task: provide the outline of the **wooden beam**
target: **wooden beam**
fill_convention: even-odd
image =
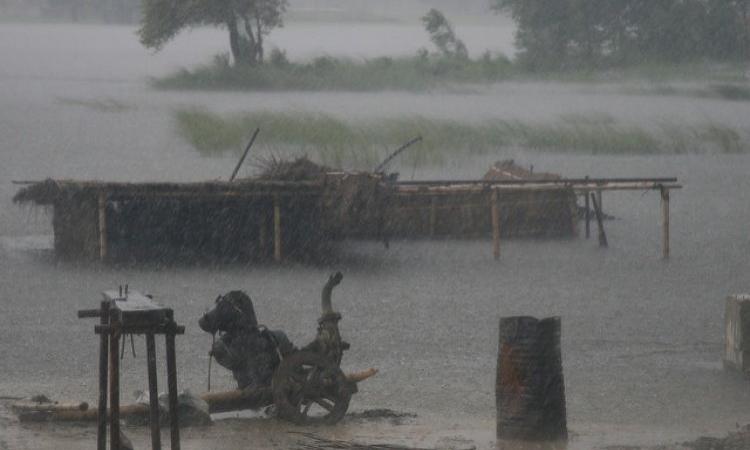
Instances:
[[[281,209],[280,200],[279,196],[274,196],[274,258],[276,262],[281,262],[282,258],[282,239],[281,235],[282,231],[281,226]]]
[[[669,214],[670,193],[669,189],[663,188],[661,190],[662,224],[662,256],[664,260],[669,259],[670,255],[670,219]]]
[[[109,341],[109,336],[103,332],[100,337],[99,372],[99,404],[97,414],[98,427],[97,430],[97,450],[106,450],[107,424],[108,387]],[[110,301],[101,301],[100,322],[101,325],[109,325],[109,319]]]
[[[100,191],[98,197],[98,221],[99,243],[99,257],[100,261],[106,261],[108,251],[107,244],[108,246],[107,237],[107,228],[106,205],[106,194],[104,191]]]
[[[491,214],[492,224],[493,246],[493,255],[495,260],[499,260],[500,254],[500,221],[499,214],[498,195],[498,191],[493,189],[491,197]]]

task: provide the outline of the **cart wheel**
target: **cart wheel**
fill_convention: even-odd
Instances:
[[[316,353],[305,351],[299,351],[282,360],[273,377],[272,384],[274,402],[280,417],[299,425],[314,424],[334,424],[341,420],[346,412],[353,392],[352,385],[346,379],[340,368],[333,362]]]

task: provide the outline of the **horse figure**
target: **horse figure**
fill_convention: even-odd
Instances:
[[[232,372],[239,389],[264,387],[271,385],[271,379],[282,358],[296,350],[284,332],[279,330],[269,330],[258,323],[251,298],[242,291],[232,291],[226,294],[218,296],[213,309],[205,313],[199,321],[200,328],[213,335],[219,334],[219,339],[213,343],[210,354],[218,363]]]

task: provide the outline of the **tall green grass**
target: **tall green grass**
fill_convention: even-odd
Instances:
[[[410,165],[439,164],[469,155],[489,154],[509,146],[552,152],[570,152],[590,154],[669,154],[709,152],[734,153],[750,151],[750,136],[744,131],[714,123],[682,124],[663,122],[649,128],[621,123],[607,115],[564,115],[551,122],[528,122],[517,120],[495,120],[471,123],[420,117],[355,121],[342,120],[325,114],[301,113],[259,112],[221,116],[202,109],[186,109],[175,112],[179,134],[203,155],[209,156],[241,151],[250,131],[259,126],[261,130],[257,145],[262,152],[305,154],[333,167],[371,168],[397,146],[418,135],[423,136],[423,141],[404,154],[405,162]]]

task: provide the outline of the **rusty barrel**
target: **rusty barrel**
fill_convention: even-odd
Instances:
[[[529,441],[567,441],[566,410],[560,341],[561,329],[561,321],[558,316],[539,320],[533,317],[522,316],[501,318],[499,325],[499,341],[496,386],[497,436],[498,440]]]

